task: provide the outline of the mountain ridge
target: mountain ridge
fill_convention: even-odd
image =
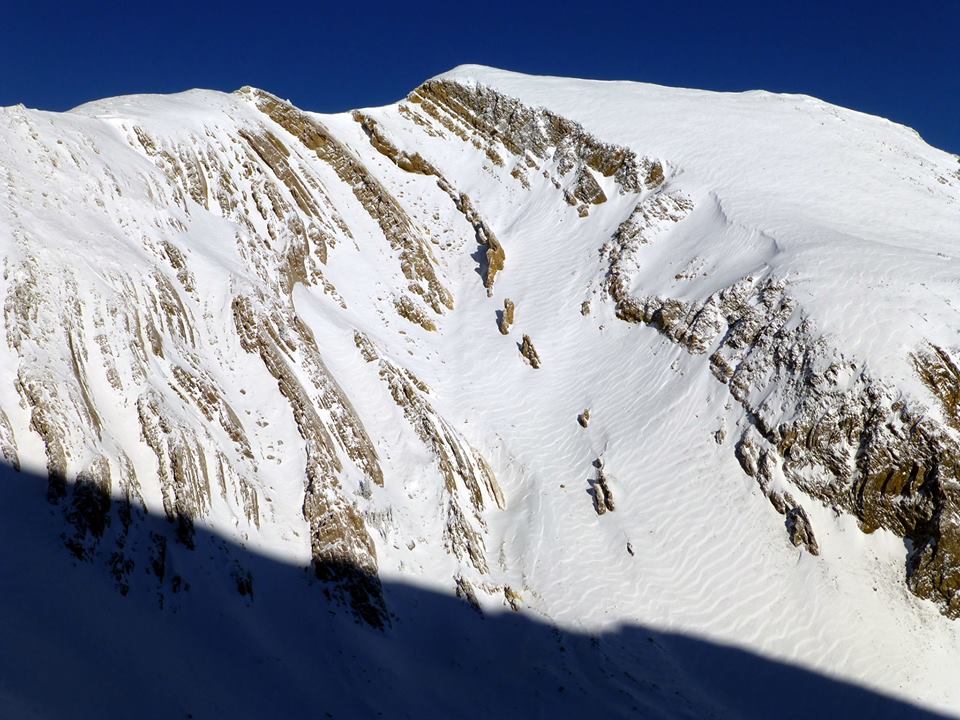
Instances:
[[[0,386],[0,449],[9,463],[48,474],[48,494],[72,529],[66,548],[80,562],[101,557],[100,538],[118,511],[102,498],[114,496],[176,521],[176,541],[189,549],[198,526],[232,541],[312,568],[333,595],[373,626],[389,624],[379,577],[417,578],[487,613],[497,607],[598,629],[629,618],[703,632],[879,685],[906,637],[918,647],[905,696],[954,703],[947,677],[920,688],[960,643],[957,627],[903,592],[903,582],[951,616],[960,612],[955,339],[951,289],[958,276],[949,241],[960,227],[960,173],[953,159],[895,128],[795,96],[734,95],[524,76],[467,65],[427,81],[396,105],[326,116],[302,111],[261,90],[126,97],[86,104],[62,116],[7,108],[0,114],[5,350]],[[121,587],[141,580],[150,554],[111,548]],[[759,615],[751,607],[759,598],[782,605]],[[497,325],[509,301],[514,327]],[[902,611],[896,625],[882,619],[892,606]],[[795,595],[816,587],[812,608]],[[888,633],[877,652],[876,625]]]

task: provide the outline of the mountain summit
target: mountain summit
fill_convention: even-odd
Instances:
[[[214,717],[312,712],[477,717],[548,707],[555,716],[590,711],[633,717],[799,717],[817,710],[824,691],[790,702],[776,696],[820,677],[867,686],[835,695],[849,708],[902,717],[902,700],[960,713],[960,405],[960,163],[903,126],[797,95],[715,93],[630,83],[543,78],[466,65],[427,81],[395,105],[334,115],[311,114],[260,89],[119,97],[56,114],[11,107],[0,110],[0,235],[4,332],[0,340],[0,459],[5,460],[3,543],[11,581],[0,606],[12,628],[0,671],[0,704],[22,718],[88,714]],[[766,693],[739,687],[733,666],[689,645],[691,638],[804,672],[802,682],[771,671]]]

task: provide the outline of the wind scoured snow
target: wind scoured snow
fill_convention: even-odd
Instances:
[[[520,590],[525,613],[569,631],[603,634],[634,623],[738,647],[936,709],[960,715],[960,627],[904,586],[904,542],[884,529],[865,536],[853,519],[801,497],[822,549],[814,558],[788,543],[782,521],[715,432],[746,422],[705,362],[651,328],[622,322],[603,296],[603,247],[633,206],[609,178],[597,177],[609,200],[582,218],[535,172],[526,191],[467,142],[426,134],[394,105],[366,111],[402,150],[419,152],[472,202],[507,251],[490,298],[477,271],[475,231],[430,176],[405,173],[374,147],[351,115],[314,115],[384,184],[416,223],[429,231],[439,274],[456,301],[429,332],[396,316],[391,299],[407,285],[376,224],[329,166],[310,161],[352,235],[338,238],[322,271],[338,296],[315,284],[295,284],[290,300],[377,448],[386,482],[368,489],[367,513],[390,514],[373,538],[381,578],[451,595],[459,561],[444,549],[436,461],[384,388],[377,364],[361,360],[354,335],[359,330],[389,359],[426,383],[435,411],[490,462],[506,498],[506,510],[484,512],[491,583]],[[792,295],[832,345],[883,380],[933,406],[909,359],[923,344],[959,345],[955,303],[960,303],[960,180],[957,158],[925,145],[910,129],[803,96],[759,92],[724,94],[638,84],[534,77],[465,65],[439,78],[483,86],[578,122],[591,134],[665,164],[669,185],[693,200],[692,213],[647,248],[633,282],[647,294],[698,301],[754,272],[789,280]],[[171,240],[188,258],[196,289],[189,300],[207,372],[225,389],[249,436],[257,464],[256,487],[269,509],[259,530],[245,523],[230,504],[216,504],[198,524],[259,554],[301,566],[310,560],[309,534],[302,517],[304,446],[294,419],[263,365],[228,338],[233,296],[262,283],[236,248],[237,223],[195,203],[179,208],[161,171],[129,141],[134,126],[174,142],[207,135],[215,145],[261,119],[243,96],[193,91],[173,96],[137,96],[90,103],[62,116],[8,107],[0,115],[0,240],[7,269],[32,257],[41,268],[75,267],[84,280],[79,292],[94,307],[116,290],[117,277],[150,273],[157,261],[143,250],[143,234]],[[107,448],[123,448],[136,468],[149,510],[162,507],[155,457],[140,438],[134,403],[117,402],[103,370],[91,359],[89,390],[101,416]],[[0,405],[11,419],[23,469],[45,473],[45,452],[16,390],[18,359],[7,349],[0,370]],[[600,457],[617,509],[598,518],[588,491]],[[509,336],[499,333],[495,314],[508,297],[518,312]],[[542,362],[536,370],[521,359],[518,341],[530,335]],[[359,496],[364,479],[348,468],[343,485]],[[480,594],[487,612],[504,611],[501,598]],[[348,685],[358,694],[376,681],[351,677]],[[591,410],[587,429],[576,422],[584,408]],[[238,188],[243,178],[238,166],[228,170]],[[174,361],[169,356],[150,360],[159,369]]]

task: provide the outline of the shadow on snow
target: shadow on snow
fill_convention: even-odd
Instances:
[[[619,717],[642,718],[808,718],[812,717],[933,718],[940,716],[840,680],[690,636],[633,625],[597,634],[560,629],[536,618],[532,611],[482,615],[450,594],[389,580],[381,582],[388,620],[381,630],[361,620],[326,577],[341,578],[360,571],[353,567],[303,568],[258,555],[189,523],[151,516],[90,486],[57,483],[3,466],[0,478],[0,716],[23,718],[155,718],[372,717],[542,718]]]

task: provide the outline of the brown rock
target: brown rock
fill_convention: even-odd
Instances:
[[[539,356],[529,336],[525,334],[522,339],[522,343],[518,346],[521,354],[534,369],[539,369],[541,362]]]
[[[498,313],[498,328],[501,334],[506,335],[508,334],[514,321],[515,311],[515,304],[509,299],[504,299],[504,309]]]

